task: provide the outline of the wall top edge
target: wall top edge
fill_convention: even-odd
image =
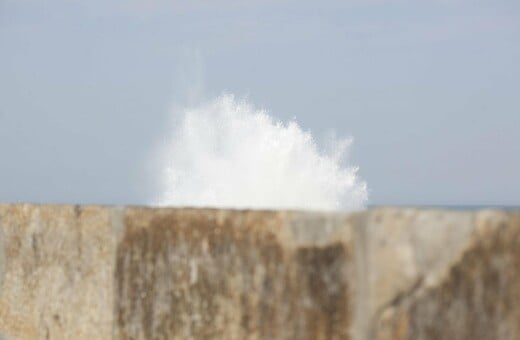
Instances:
[[[0,202],[0,208],[4,207],[32,207],[36,208],[41,207],[66,208],[85,208],[110,209],[115,208],[119,209],[152,210],[169,210],[174,211],[178,210],[189,211],[202,211],[206,212],[223,211],[242,213],[248,212],[265,213],[278,213],[328,215],[345,216],[367,212],[398,211],[404,211],[417,212],[421,211],[434,212],[488,212],[492,211],[503,212],[520,212],[520,206],[497,206],[493,205],[485,206],[424,206],[402,205],[384,205],[370,206],[365,209],[346,211],[290,209],[249,208],[215,207],[207,206],[160,206],[144,205],[90,204],[48,203],[14,202]]]

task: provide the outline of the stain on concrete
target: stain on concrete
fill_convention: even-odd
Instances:
[[[410,294],[404,299],[399,299],[387,309],[377,326],[377,339],[405,339],[409,340],[450,339],[471,340],[498,339],[511,340],[520,339],[520,214],[511,214],[507,219],[477,238],[474,243],[451,268],[447,277],[436,286],[415,294]]]
[[[116,338],[121,339],[311,339],[348,339],[351,314],[348,298],[349,287],[347,275],[350,253],[345,244],[337,243],[316,247],[291,248],[281,244],[275,230],[283,225],[268,227],[274,222],[281,223],[274,214],[254,212],[236,212],[224,214],[208,211],[195,214],[171,210],[149,219],[148,223],[141,226],[133,213],[125,220],[126,232],[117,250],[115,311],[117,323]]]

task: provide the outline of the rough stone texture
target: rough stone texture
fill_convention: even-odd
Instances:
[[[347,298],[350,294],[351,248],[346,224],[342,239],[333,237],[323,244],[307,244],[297,229],[309,227],[304,223],[291,223],[292,219],[301,221],[301,216],[287,213],[252,212],[230,212],[210,210],[165,210],[133,209],[125,212],[126,232],[118,248],[116,274],[116,313],[117,323],[116,338],[121,339],[349,339],[349,328],[351,313]]]
[[[481,211],[477,213],[449,211],[381,208],[351,215],[292,212],[240,211],[201,209],[158,209],[131,207],[0,205],[0,339],[350,339],[355,340],[420,339],[520,339],[520,212]]]
[[[113,321],[112,315],[114,256],[116,242],[112,228],[112,220],[111,209],[95,207],[12,205],[0,205],[0,215],[1,253],[3,253],[0,293],[0,334],[11,339],[110,339]]]
[[[360,331],[366,339],[374,339],[374,323],[393,301],[400,296],[416,289],[418,285],[424,286],[435,285],[449,268],[451,263],[458,260],[461,253],[471,239],[470,234],[474,228],[473,214],[468,212],[450,212],[435,210],[393,209],[386,208],[369,211],[363,215],[363,221],[357,225],[364,239],[356,240],[356,245],[360,248],[357,254],[363,261],[358,263],[359,271],[365,273],[358,276],[360,291],[357,296],[358,304],[357,323],[364,331]]]
[[[444,275],[437,277],[428,284],[421,280],[407,291],[400,291],[378,317],[376,321],[376,339],[408,339],[412,340],[433,339],[458,339],[462,340],[485,339],[520,339],[520,213],[482,212],[476,215],[471,236],[461,246],[459,252],[450,263],[446,263]]]

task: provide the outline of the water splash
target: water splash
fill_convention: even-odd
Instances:
[[[363,208],[367,198],[367,184],[358,178],[356,166],[342,167],[344,155],[351,143],[351,139],[336,140],[332,149],[327,152],[319,149],[310,133],[303,130],[294,120],[285,124],[276,120],[265,111],[256,109],[244,100],[237,100],[231,95],[223,95],[205,104],[183,110],[181,118],[175,125],[173,135],[160,154],[164,172],[161,179],[161,187],[164,191],[157,203],[161,205],[245,208],[298,209],[323,210],[354,210]]]

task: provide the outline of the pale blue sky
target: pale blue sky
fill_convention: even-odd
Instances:
[[[322,138],[332,131],[354,137],[352,159],[370,188],[370,204],[480,204],[519,205],[520,197],[520,1],[400,1],[396,0],[344,1],[189,1],[108,1],[59,0],[43,2],[32,0],[0,0],[0,201],[128,203],[149,203],[155,194],[153,170],[148,163],[161,138],[165,136],[173,101],[189,98],[191,93],[210,98],[225,91],[249,97],[251,101],[284,121],[295,116],[300,124]]]

